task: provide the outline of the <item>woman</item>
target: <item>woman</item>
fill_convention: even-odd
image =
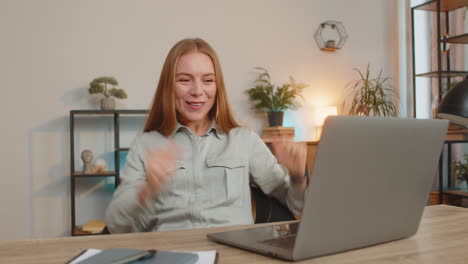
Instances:
[[[273,143],[273,151],[278,154],[276,159],[258,136],[247,128],[241,128],[234,118],[228,102],[219,60],[215,52],[208,43],[200,39],[184,39],[173,47],[165,60],[152,106],[145,124],[144,133],[137,137],[129,150],[126,163],[121,176],[121,182],[106,213],[108,228],[112,233],[198,228],[239,224],[252,224],[249,180],[252,180],[260,186],[264,192],[278,198],[296,214],[302,211],[304,191],[308,181],[304,178],[306,151],[305,146],[296,144],[287,144],[278,140]]]

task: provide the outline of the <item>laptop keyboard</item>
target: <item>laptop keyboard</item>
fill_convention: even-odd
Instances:
[[[283,236],[272,239],[271,239],[260,241],[259,242],[264,244],[280,248],[288,249],[292,249],[295,243],[296,236],[294,235],[286,235],[288,236]]]

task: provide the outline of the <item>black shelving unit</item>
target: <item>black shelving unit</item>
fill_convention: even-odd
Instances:
[[[414,75],[417,77],[427,77],[438,78],[440,74],[441,79],[442,78],[448,78],[457,77],[461,76],[462,77],[466,75],[468,73],[465,71],[433,71],[431,72],[430,72],[418,74]]]
[[[450,49],[447,48],[449,43],[454,44],[468,44],[468,34],[466,33],[455,35],[450,35],[450,19],[452,11],[468,6],[468,0],[430,0],[411,8],[412,44],[412,56],[413,106],[412,111],[413,117],[418,117],[417,112],[417,82],[417,78],[437,78],[437,96],[438,100],[437,104],[440,104],[443,94],[443,79],[447,85],[451,85],[452,78],[457,77],[462,77],[468,74],[468,72],[463,70],[451,68],[450,57]],[[437,68],[433,69],[429,72],[416,72],[416,55],[415,33],[418,29],[415,28],[415,11],[429,12],[435,14],[436,26],[435,42],[437,43],[437,47],[432,47],[437,50]],[[452,160],[451,156],[452,144],[456,144],[466,142],[465,140],[461,140],[455,141],[451,140],[447,140],[439,162],[439,185],[437,189],[439,190],[439,203],[443,202],[444,196],[449,195],[455,196],[461,194],[450,189],[453,184],[451,174],[451,166]],[[443,180],[447,176],[447,185]],[[443,187],[448,185],[448,188]]]
[[[445,175],[443,170],[443,166],[439,166],[439,203],[442,204],[445,196],[453,196],[461,198],[468,198],[468,192],[462,191],[456,189],[452,180],[452,145],[457,144],[467,144],[468,140],[446,140],[444,143],[447,149],[447,155],[446,160],[444,160],[444,157],[441,157],[441,161],[446,161],[447,165]],[[446,174],[447,181],[445,185],[444,179]]]
[[[453,43],[464,44],[468,43],[468,33],[464,34],[463,34],[446,38],[442,39],[441,41],[445,43]]]
[[[146,115],[148,111],[146,110],[71,110],[70,113],[70,168],[71,182],[70,186],[71,190],[71,236],[84,235],[92,235],[92,234],[83,232],[77,229],[75,220],[76,216],[75,199],[75,182],[77,178],[83,178],[114,177],[114,183],[116,188],[120,182],[120,153],[123,152],[128,151],[129,148],[124,148],[120,147],[120,117],[124,115]],[[115,171],[109,171],[90,174],[84,174],[80,171],[76,171],[75,166],[75,119],[80,116],[113,116],[114,144],[114,155]]]
[[[447,43],[460,44],[468,44],[468,34],[464,33],[464,34],[445,37],[450,31],[449,25],[451,11],[468,6],[468,0],[431,0],[411,8],[412,40],[412,55],[413,85],[413,117],[417,117],[416,98],[417,91],[416,88],[416,77],[422,77],[437,78],[438,82],[438,103],[440,104],[442,92],[442,79],[446,78],[449,85],[452,77],[463,76],[468,75],[468,71],[451,70],[450,65],[450,50],[447,49]],[[435,71],[420,73],[416,73],[415,54],[415,29],[415,10],[422,10],[430,12],[435,12],[436,16],[436,28],[437,32],[436,36],[437,48],[437,68]],[[444,14],[445,22],[445,28],[442,28],[441,23],[441,15]],[[443,69],[442,62],[444,55],[445,57],[445,69]]]

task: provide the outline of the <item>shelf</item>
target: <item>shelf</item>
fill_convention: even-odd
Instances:
[[[466,6],[468,6],[468,0],[440,0],[440,11],[443,12],[453,11],[453,10]],[[412,7],[413,9],[429,11],[433,11],[436,12],[437,10],[437,2],[436,0],[432,0],[414,7]]]
[[[94,235],[96,234],[91,234],[91,233],[80,230],[75,230],[73,234],[73,236],[85,236]]]
[[[85,236],[100,235],[103,233],[101,232],[97,233],[93,233],[81,230],[79,227],[75,227],[75,232],[74,230],[73,236]]]
[[[107,179],[112,180],[114,187],[117,188],[120,182],[120,170],[123,156],[129,151],[129,147],[121,147],[120,142],[120,125],[121,119],[133,119],[135,118],[139,120],[146,117],[149,111],[141,109],[122,109],[110,110],[88,109],[82,110],[69,110],[70,121],[69,125],[70,129],[70,179],[71,181],[70,188],[71,220],[71,227],[72,225],[71,235],[75,236],[98,235],[103,233],[92,233],[83,231],[80,226],[75,225],[77,211],[76,210],[75,191],[76,185],[80,183],[80,181],[76,179],[99,180]],[[82,166],[75,167],[75,157],[76,153],[75,146],[75,123],[76,119],[89,119],[97,121],[101,121],[103,118],[107,120],[109,119],[113,119],[113,135],[114,147],[113,149],[114,171],[106,171],[88,174],[84,174],[82,170]],[[139,126],[135,126],[133,123],[135,130],[139,130]]]
[[[466,71],[441,71],[441,76],[442,78],[453,77],[463,77],[468,74],[468,72]],[[438,71],[434,71],[432,72],[424,73],[414,75],[417,77],[425,77],[438,78]]]
[[[448,140],[445,140],[444,144],[453,144],[464,143],[468,143],[468,140],[466,139],[452,139]]]
[[[331,52],[329,51],[334,51],[339,50],[337,48],[325,47],[323,48],[321,48],[321,50]]]
[[[441,42],[449,43],[462,44],[468,44],[468,33],[464,33],[466,34],[458,35],[446,38],[441,40]]]
[[[468,137],[468,129],[463,129],[451,130],[449,129],[446,136],[446,143],[451,143],[449,144],[458,143],[468,143],[467,141]]]
[[[74,114],[93,115],[101,115],[120,114],[147,114],[148,112],[148,110],[135,110],[121,109],[117,109],[115,110],[72,110],[71,109],[70,114]]]
[[[111,176],[115,176],[117,175],[115,171],[111,171],[101,172],[90,174],[82,174],[84,173],[80,171],[76,171],[71,175],[74,177],[102,177]]]
[[[459,190],[446,190],[448,191],[443,191],[444,194],[454,195],[456,196],[468,198],[468,193],[467,191]]]

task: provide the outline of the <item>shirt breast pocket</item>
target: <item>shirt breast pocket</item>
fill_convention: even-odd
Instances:
[[[247,175],[248,175],[246,164],[246,160],[235,158],[216,158],[207,160],[207,172],[205,182],[208,187],[208,193],[209,203],[218,206],[225,206],[242,207],[244,202],[245,195],[243,195],[246,190]]]
[[[166,209],[179,208],[183,208],[187,206],[187,197],[188,193],[187,182],[188,181],[187,177],[186,168],[182,161],[176,161],[176,163],[173,171],[171,171],[171,175],[166,185],[160,193],[156,194],[156,202],[155,200],[156,209],[162,210]]]

